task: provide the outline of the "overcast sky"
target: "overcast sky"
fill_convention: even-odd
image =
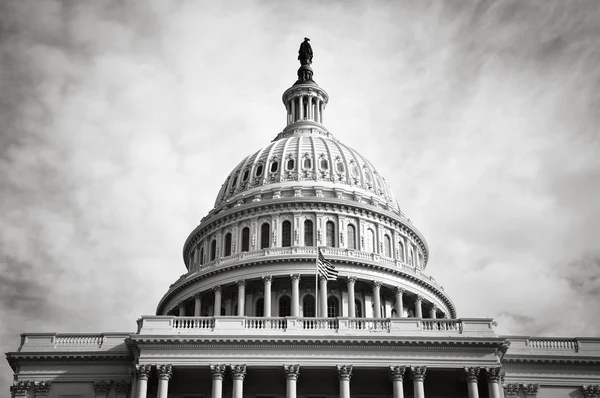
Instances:
[[[426,273],[433,275],[455,302],[459,317],[494,317],[500,333],[551,336],[600,335],[600,3],[596,0],[339,2],[55,1],[7,0],[0,4],[0,351],[16,350],[21,332],[74,332],[135,331],[135,321],[141,314],[153,314],[160,297],[185,270],[180,253],[186,236],[212,207],[222,182],[244,156],[268,144],[286,124],[281,95],[296,79],[298,47],[305,35],[312,39],[314,79],[331,94],[323,122],[336,137],[371,160],[392,187],[402,209],[427,238],[432,253]],[[0,367],[0,391],[6,391],[11,372],[7,364]]]

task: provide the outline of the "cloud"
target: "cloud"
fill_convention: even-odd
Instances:
[[[220,185],[241,158],[265,145],[283,128],[284,112],[279,95],[295,81],[297,47],[304,36],[312,37],[316,81],[331,94],[323,121],[334,135],[369,158],[390,183],[404,211],[427,237],[432,254],[428,270],[456,302],[460,316],[495,316],[503,334],[594,335],[600,326],[589,314],[598,312],[598,272],[600,209],[598,111],[600,94],[599,8],[593,0],[568,3],[559,1],[369,2],[320,3],[240,2],[233,9],[217,2],[12,1],[1,4],[0,113],[0,315],[4,320],[0,335],[4,352],[16,349],[21,331],[133,331],[138,315],[152,313],[163,292],[184,270],[180,249],[187,235],[212,207]],[[0,385],[9,383],[10,373],[5,365]]]

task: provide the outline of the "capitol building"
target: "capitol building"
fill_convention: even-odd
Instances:
[[[426,239],[399,207],[391,188],[372,162],[340,141],[323,123],[330,95],[313,80],[313,53],[308,38],[300,45],[297,81],[282,94],[288,124],[266,146],[240,160],[225,179],[212,209],[191,232],[183,245],[184,274],[167,288],[153,315],[140,316],[136,330],[120,333],[73,334],[25,333],[7,359],[15,375],[9,394],[13,398],[335,398],[420,398],[429,397],[508,398],[597,398],[600,393],[600,338],[566,338],[497,335],[493,318],[462,318],[448,293],[427,272],[430,251]],[[327,277],[321,271],[324,265],[335,269],[335,275]]]

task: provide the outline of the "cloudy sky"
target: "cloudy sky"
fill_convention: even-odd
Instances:
[[[315,79],[331,96],[323,121],[334,135],[369,158],[391,184],[403,210],[428,239],[432,254],[428,270],[454,299],[460,317],[494,317],[500,333],[553,336],[600,335],[600,5],[595,0],[376,1],[302,2],[96,1],[7,0],[0,4],[0,351],[16,350],[21,332],[76,332],[133,331],[138,316],[153,313],[163,292],[185,271],[180,254],[186,236],[209,210],[224,179],[242,157],[266,145],[284,127],[285,113],[280,94],[296,80],[298,46],[305,35],[312,38]],[[0,391],[6,391],[11,372],[7,364],[0,367]]]

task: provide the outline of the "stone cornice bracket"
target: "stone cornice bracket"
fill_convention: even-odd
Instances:
[[[151,366],[149,365],[136,365],[136,372],[138,379],[141,379],[148,380],[151,370]]]
[[[389,374],[391,380],[396,381],[403,381],[406,368],[405,366],[394,366],[390,365]]]
[[[357,277],[355,276],[349,276],[348,275],[347,280],[348,285],[353,284],[357,281]]]
[[[496,367],[494,368],[486,368],[486,375],[488,383],[497,383],[500,381],[501,375],[501,369],[500,367]]]
[[[209,365],[211,375],[213,380],[217,380],[215,379],[221,380],[223,379],[226,369],[226,365],[224,364],[218,364],[216,365]]]
[[[265,275],[267,276],[263,276],[262,278],[265,283],[269,283],[269,285],[272,281],[272,276],[270,275]]]
[[[246,367],[245,363],[240,365],[230,365],[232,374],[232,378],[235,380],[244,380],[246,373]]]
[[[95,382],[94,381],[93,386],[96,397],[101,396],[102,396],[106,397],[108,394],[111,388],[111,384],[113,384],[109,381],[101,380],[102,381]]]
[[[172,375],[172,365],[168,364],[164,364],[160,365],[157,365],[156,369],[157,369],[158,378],[164,380],[169,380]]]
[[[426,374],[426,366],[414,366],[416,367],[411,367],[411,372],[413,380],[423,382],[425,378]]]
[[[512,384],[506,384],[503,386],[505,390],[505,395],[508,397],[516,397],[518,396],[519,388],[519,384],[515,383],[510,383]]]
[[[535,383],[537,384],[523,384],[521,385],[524,391],[526,397],[537,397],[537,396],[539,389],[539,384]]]
[[[500,343],[500,344],[495,351],[495,354],[499,361],[500,362],[502,361],[509,348],[511,344],[512,343],[508,340],[503,341],[505,342]]]
[[[300,281],[300,274],[291,274],[290,276],[292,281]]]
[[[600,385],[583,385],[582,388],[585,398],[598,398],[600,395]]]
[[[127,394],[130,388],[132,382],[123,380],[115,382],[115,390],[117,394]]]
[[[297,380],[299,376],[300,372],[299,373],[300,366],[298,365],[283,365],[286,376],[286,379],[291,380]]]
[[[353,366],[351,365],[337,365],[338,376],[339,380],[346,380],[350,381],[352,373]]]
[[[468,382],[474,382],[476,383],[478,379],[480,371],[480,367],[464,367],[466,378]]]
[[[12,395],[16,396],[20,395],[24,396],[28,393],[29,387],[32,383],[28,381],[20,381],[13,383],[14,384],[10,386],[10,391]]]

